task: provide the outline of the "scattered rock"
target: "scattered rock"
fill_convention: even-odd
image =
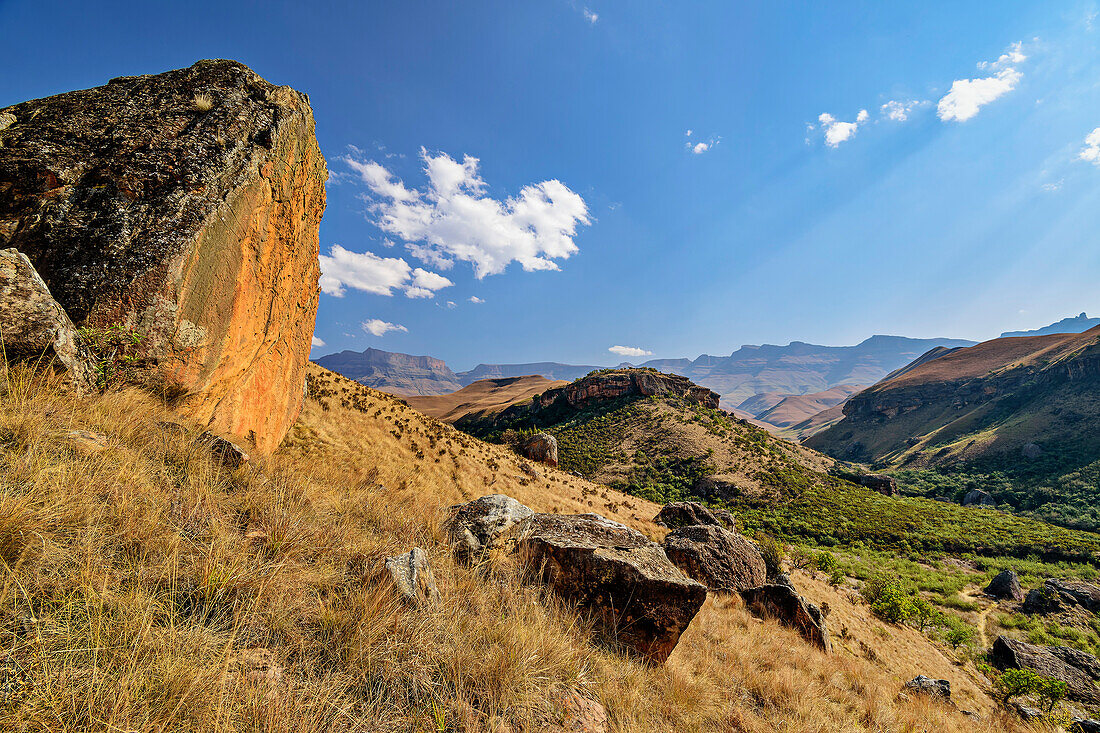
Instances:
[[[1067,698],[1092,703],[1100,702],[1100,692],[1095,683],[1100,680],[1100,660],[1088,653],[1067,647],[1042,646],[998,636],[991,649],[991,658],[994,664],[1001,668],[1031,669],[1043,676],[1065,682],[1068,688]]]
[[[510,529],[520,563],[537,578],[593,615],[605,637],[621,646],[628,654],[651,663],[663,663],[675,647],[683,631],[695,616],[706,599],[706,588],[683,574],[667,557],[661,547],[638,532],[594,514],[572,515],[534,514]]]
[[[576,689],[562,690],[558,689],[551,693],[550,700],[553,707],[560,711],[560,724],[553,724],[540,728],[540,733],[608,733],[610,726],[608,714],[603,705],[582,695]]]
[[[326,166],[316,140],[313,114],[305,94],[270,84],[239,62],[206,59],[187,68],[154,75],[119,77],[100,87],[23,102],[8,109],[19,121],[4,131],[0,152],[0,242],[25,254],[74,324],[99,329],[118,326],[140,336],[132,378],[169,395],[187,417],[221,434],[248,437],[262,454],[274,450],[298,415],[319,294],[318,227],[325,205]],[[192,108],[197,95],[216,101],[210,111],[198,117]]]
[[[1043,456],[1043,451],[1041,447],[1034,443],[1030,442],[1023,445],[1020,450],[1021,456],[1027,460],[1035,460]]]
[[[80,346],[80,339],[73,324],[63,308],[52,296],[49,289],[26,256],[13,248],[0,250],[0,344],[3,358],[10,363],[29,362],[63,373],[78,390],[88,390],[95,386],[94,372],[90,361]]]
[[[523,441],[520,447],[521,453],[530,460],[545,463],[551,466],[558,466],[558,445],[555,437],[545,432],[541,432]]]
[[[740,591],[749,611],[761,617],[776,619],[782,624],[798,631],[807,641],[828,653],[833,649],[823,615],[817,606],[804,600],[791,585],[771,584]]]
[[[1029,722],[1034,721],[1039,721],[1042,717],[1042,712],[1035,708],[1030,707],[1018,702],[1013,703],[1013,707],[1022,720]]]
[[[996,503],[991,494],[982,490],[977,489],[973,489],[966,494],[962,502],[963,506],[995,507]]]
[[[204,430],[196,439],[196,443],[204,446],[210,450],[211,454],[225,467],[230,470],[235,470],[250,462],[250,455],[236,444]]]
[[[879,493],[888,496],[898,496],[898,492],[897,483],[894,477],[882,474],[863,474],[857,477],[858,483]]]
[[[427,553],[419,547],[415,547],[407,553],[396,557],[386,557],[385,562],[385,570],[392,580],[400,596],[406,601],[414,605],[436,606],[439,602],[440,597]]]
[[[789,587],[793,590],[795,590],[795,587],[790,577],[787,573],[781,573],[774,579],[773,583],[779,585],[784,585]]]
[[[985,589],[985,593],[996,598],[1003,599],[1009,599],[1017,601],[1023,601],[1024,595],[1017,574],[1013,569],[1006,569],[995,576]]]
[[[760,586],[767,582],[766,566],[759,550],[744,538],[719,526],[709,525],[696,525],[678,528],[665,537],[664,545],[665,553],[671,561],[693,579],[707,586],[708,590],[727,593]]]
[[[106,451],[110,446],[108,438],[104,435],[90,431],[78,429],[64,431],[61,436],[73,449],[86,455],[95,455]]]
[[[933,679],[923,675],[919,675],[905,684],[904,689],[912,693],[926,696],[940,700],[944,702],[951,702],[951,686],[949,681],[944,679]]]
[[[533,466],[525,462],[521,462],[520,467],[521,471],[531,478],[536,479],[540,478],[541,475],[537,469]]]
[[[704,525],[710,525],[727,528],[731,531],[735,529],[734,519],[728,511],[721,509],[712,509],[698,502],[672,502],[663,506],[653,521],[657,524],[672,529],[676,529],[687,526]]]
[[[457,558],[464,562],[476,562],[484,552],[499,535],[517,523],[533,515],[532,510],[510,497],[503,495],[489,495],[468,503],[457,505],[450,509],[451,514],[446,524],[450,544]]]

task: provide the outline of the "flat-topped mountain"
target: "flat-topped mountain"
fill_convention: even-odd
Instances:
[[[344,351],[315,359],[317,364],[367,386],[391,393],[403,395],[437,395],[453,392],[463,387],[455,374],[442,360],[427,356],[415,356],[369,348],[362,352]]]
[[[405,401],[413,408],[426,415],[443,421],[452,423],[469,416],[481,417],[501,411],[515,404],[521,403],[552,388],[561,387],[568,383],[563,380],[552,381],[539,376],[516,377],[481,380],[450,394],[429,396],[406,397]]]
[[[992,491],[996,500],[1070,524],[1095,527],[1100,457],[1100,331],[1099,326],[1083,333],[1001,338],[926,360],[854,396],[843,406],[844,420],[805,441],[807,445],[837,457],[874,462],[898,468],[937,467],[955,472],[999,475],[982,487]]]

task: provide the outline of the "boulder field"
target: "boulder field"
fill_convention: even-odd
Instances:
[[[273,85],[235,61],[209,60],[163,74],[115,78],[103,86],[20,103],[2,110],[8,123],[0,133],[0,249],[13,249],[24,255],[77,329],[120,329],[134,338],[136,380],[170,397],[181,413],[219,433],[247,438],[260,454],[274,450],[300,412],[306,367],[318,301],[318,226],[325,207],[326,165],[316,141],[313,114],[306,96],[288,87]]]

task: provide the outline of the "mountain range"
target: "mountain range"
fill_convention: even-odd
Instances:
[[[1046,335],[1062,333],[1081,333],[1100,325],[1100,318],[1089,318],[1086,313],[1082,312],[1078,316],[1066,318],[1042,328],[1028,331],[1014,331],[1001,333],[1001,338]]]

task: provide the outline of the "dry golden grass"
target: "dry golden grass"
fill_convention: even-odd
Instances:
[[[281,450],[252,470],[225,471],[187,434],[162,430],[157,421],[173,419],[155,399],[132,390],[78,399],[14,370],[0,381],[0,729],[18,731],[538,731],[555,716],[553,690],[574,687],[606,705],[615,731],[1015,731],[1013,722],[987,713],[980,724],[928,702],[897,702],[900,675],[843,650],[828,658],[785,629],[750,617],[734,599],[709,599],[665,667],[646,668],[592,642],[583,619],[536,588],[519,586],[506,562],[477,573],[451,562],[439,522],[445,505],[489,493],[507,493],[543,512],[596,510],[659,537],[654,506],[542,467],[534,480],[521,470],[520,459],[421,416],[397,400],[312,369],[314,394]],[[430,552],[443,600],[436,611],[402,607],[377,575],[382,559],[416,544]],[[104,434],[108,448],[84,447],[64,434],[76,428]]]

